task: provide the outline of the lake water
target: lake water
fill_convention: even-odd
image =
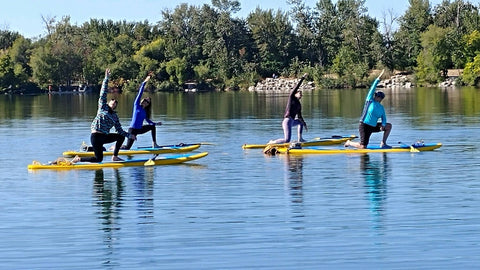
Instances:
[[[388,143],[443,142],[443,147],[433,152],[350,155],[263,156],[260,149],[247,151],[240,148],[243,143],[262,143],[282,136],[281,121],[286,99],[285,95],[274,96],[251,93],[153,93],[153,119],[164,123],[158,130],[158,144],[209,142],[198,150],[210,152],[206,158],[181,165],[94,170],[54,171],[28,171],[26,166],[34,160],[45,162],[56,159],[63,151],[79,149],[82,141],[89,142],[89,126],[96,111],[97,95],[0,96],[0,176],[0,268],[5,269],[431,269],[474,269],[480,264],[480,139],[480,89],[467,88],[446,90],[421,88],[417,89],[387,90],[384,104],[393,127]],[[309,126],[304,138],[357,134],[358,120],[366,94],[365,90],[318,90],[305,94],[302,100],[304,116]],[[125,127],[129,124],[133,94],[119,95],[119,115]],[[134,146],[150,146],[150,134],[140,136]],[[373,134],[371,144],[380,143],[380,135]]]

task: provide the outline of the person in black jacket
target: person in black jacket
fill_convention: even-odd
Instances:
[[[302,136],[303,128],[307,129],[307,125],[303,118],[301,111],[302,110],[300,100],[302,96],[302,91],[299,91],[300,86],[308,74],[306,72],[301,78],[297,84],[290,93],[286,108],[282,125],[284,133],[284,138],[269,141],[269,144],[273,144],[288,143],[291,139],[291,135],[292,127],[298,126],[297,133],[299,142],[305,141]]]

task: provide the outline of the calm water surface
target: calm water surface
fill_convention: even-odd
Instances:
[[[89,142],[89,125],[96,111],[97,95],[0,96],[1,167],[0,196],[0,268],[5,269],[365,269],[472,269],[479,265],[480,243],[480,142],[480,90],[469,88],[447,90],[421,89],[388,91],[384,104],[393,129],[389,142],[442,142],[445,146],[434,152],[316,156],[264,156],[260,150],[241,150],[242,143],[260,143],[283,136],[280,124],[286,96],[268,96],[251,93],[153,94],[155,120],[163,121],[164,125],[157,130],[160,144],[209,142],[199,150],[210,152],[205,158],[183,165],[94,170],[29,172],[26,167],[33,160],[44,162],[58,158],[64,150],[78,149],[83,141]],[[305,94],[303,98],[304,115],[310,128],[304,137],[309,138],[356,133],[365,90],[323,90]],[[123,125],[128,127],[134,94],[120,96],[119,112]],[[135,146],[150,145],[149,135],[142,135]],[[380,135],[374,134],[371,143],[380,142]]]

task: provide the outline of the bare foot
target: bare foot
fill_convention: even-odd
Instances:
[[[352,141],[348,140],[347,140],[344,145],[344,147],[349,147],[350,146],[350,142]]]
[[[71,161],[71,163],[76,163],[80,161],[81,161],[81,159],[77,154]]]
[[[117,156],[112,156],[112,161],[125,161]]]

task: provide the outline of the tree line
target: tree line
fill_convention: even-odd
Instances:
[[[309,7],[301,0],[288,0],[289,11],[255,9],[245,18],[234,17],[241,7],[238,0],[212,0],[211,5],[205,4],[201,6],[182,4],[173,9],[163,9],[161,18],[157,23],[117,21],[98,19],[93,19],[80,25],[71,24],[69,15],[59,19],[42,17],[47,34],[34,39],[26,38],[16,32],[5,30],[0,31],[0,91],[68,86],[78,83],[98,85],[107,66],[112,70],[112,86],[128,91],[134,91],[150,71],[155,75],[149,84],[150,90],[165,91],[180,90],[185,82],[196,81],[201,87],[224,90],[242,90],[273,74],[290,77],[307,72],[320,88],[364,87],[372,81],[371,70],[385,68],[391,72],[395,70],[414,74],[418,85],[435,84],[445,79],[448,69],[464,69],[459,82],[466,85],[480,85],[480,6],[463,0],[450,1],[446,0],[433,8],[428,0],[409,0],[409,5],[404,14],[397,16],[390,9],[378,20],[368,15],[364,0],[319,0],[314,7]]]

